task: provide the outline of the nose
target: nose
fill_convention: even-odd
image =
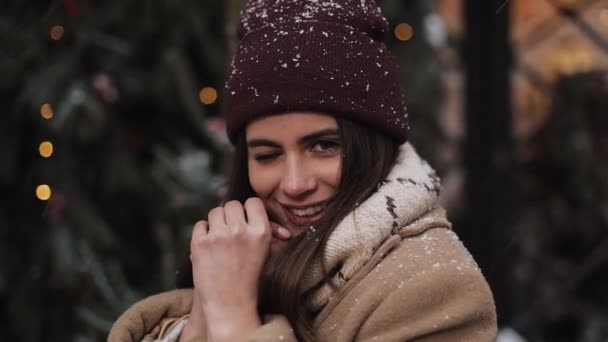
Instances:
[[[286,165],[281,183],[281,189],[287,196],[298,199],[306,196],[314,192],[317,187],[317,181],[314,175],[314,171],[307,167],[306,161],[299,158],[287,158]]]

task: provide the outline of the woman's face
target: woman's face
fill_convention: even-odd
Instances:
[[[249,178],[252,188],[265,204],[271,219],[284,226],[294,235],[301,233],[316,223],[321,217],[328,202],[335,194],[340,177],[342,151],[337,122],[333,117],[326,114],[305,112],[293,112],[291,113],[264,117],[249,124],[246,130]]]

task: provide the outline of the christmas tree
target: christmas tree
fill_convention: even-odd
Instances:
[[[235,29],[242,0],[219,1],[83,2],[76,0],[2,3],[0,15],[0,82],[3,113],[0,128],[0,184],[2,204],[0,208],[0,318],[7,326],[2,337],[12,341],[104,341],[115,318],[138,299],[174,287],[176,265],[187,253],[192,225],[218,203],[223,191],[223,176],[229,167],[230,149],[218,113],[225,73],[236,42]],[[421,112],[413,124],[419,140],[434,136],[437,105],[430,105],[423,94],[438,90],[439,75],[431,58],[434,48],[426,36],[424,18],[431,14],[430,1],[404,2],[394,0],[382,2],[391,24],[391,47],[402,66],[402,79],[416,80],[404,83],[410,112]],[[423,145],[431,157],[435,140]]]

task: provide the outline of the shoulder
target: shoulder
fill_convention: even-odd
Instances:
[[[112,342],[119,341],[139,341],[149,332],[155,327],[160,324],[163,319],[180,317],[189,313],[192,305],[192,289],[180,289],[161,293],[148,297],[137,302],[124,312],[116,321],[111,329],[108,341]]]
[[[409,291],[400,289],[425,289],[419,294],[426,294],[433,297],[427,300],[437,302],[446,301],[453,297],[459,297],[464,295],[468,302],[474,303],[494,309],[494,305],[491,291],[480,269],[469,252],[453,231],[445,228],[432,228],[420,234],[403,239],[376,267],[378,276],[384,277],[392,287],[391,294],[395,296],[410,295]],[[369,275],[374,278],[373,273]]]
[[[432,228],[420,234],[406,237],[364,276],[357,283],[340,302],[330,317],[349,316],[358,331],[356,339],[376,338],[387,341],[404,341],[416,339],[434,341],[456,341],[460,340],[493,341],[496,333],[496,317],[493,297],[489,287],[475,261],[454,232],[445,228]],[[353,305],[359,309],[353,311]]]
[[[368,322],[370,327],[390,320],[397,324],[407,322],[407,328],[400,328],[403,334],[413,334],[412,339],[421,336],[439,336],[443,334],[453,336],[447,340],[474,340],[478,341],[493,340],[496,327],[496,317],[493,296],[487,283],[475,261],[454,232],[444,228],[434,228],[415,236],[407,237],[378,264],[375,270],[368,275],[367,283],[373,288],[373,284],[380,283],[384,286],[379,287],[385,294]]]
[[[466,275],[475,275],[483,279],[480,269],[469,252],[460,240],[456,233],[450,229],[444,228],[432,228],[412,236],[408,236],[401,240],[399,244],[384,257],[382,262],[377,265],[381,267],[385,265],[403,269],[403,273],[411,275],[413,279],[438,276],[443,277],[449,275],[459,279],[459,274]]]

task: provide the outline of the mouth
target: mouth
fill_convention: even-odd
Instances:
[[[327,202],[322,202],[324,203],[313,204],[306,206],[289,206],[281,204],[281,206],[285,214],[285,216],[292,225],[299,227],[306,226],[310,226],[317,222],[322,217],[327,206]]]

